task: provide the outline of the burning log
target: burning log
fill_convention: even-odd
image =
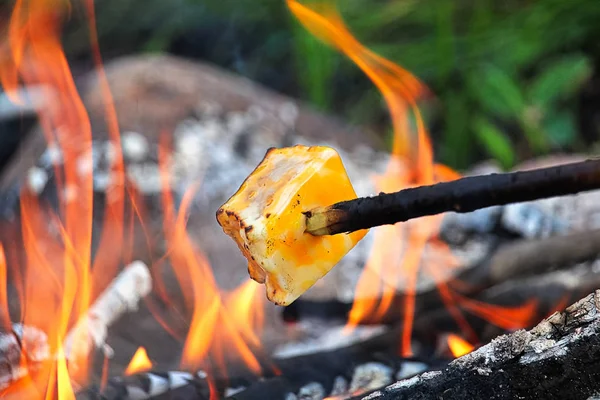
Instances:
[[[398,223],[412,219],[451,211],[465,213],[492,206],[509,204],[559,196],[575,194],[600,188],[600,160],[588,160],[586,161],[534,170],[466,177],[453,181],[406,189],[393,193],[383,193],[377,196],[354,199],[306,211],[306,231],[314,235],[333,235],[341,233],[353,232],[378,226]]]
[[[75,395],[77,400],[155,400],[181,399],[198,400],[209,400],[211,392],[210,384],[207,379],[207,375],[203,370],[193,373],[177,371],[164,372],[150,372],[138,374],[127,377],[116,377],[109,379],[107,383],[103,389],[96,385],[86,388]]]
[[[72,328],[65,340],[65,355],[70,360],[85,359],[94,346],[104,351],[107,356],[111,357],[112,351],[106,343],[107,331],[112,324],[125,313],[137,310],[138,304],[152,289],[152,279],[148,268],[142,261],[135,261],[125,268],[113,281],[97,299],[89,309],[85,317]]]
[[[567,235],[509,243],[497,249],[495,253],[481,264],[463,271],[447,283],[460,282],[460,292],[462,296],[474,297],[485,296],[485,291],[509,281],[532,276],[540,277],[554,270],[570,268],[576,264],[596,260],[600,252],[600,229],[571,233]],[[284,309],[283,318],[287,320],[297,320],[307,318],[332,319],[346,320],[353,304],[340,302],[336,300],[320,301],[300,299]],[[417,294],[416,314],[428,315],[428,320],[433,321],[432,315],[448,315],[442,302],[437,287]],[[515,287],[515,291],[505,291],[503,295],[492,298],[494,304],[510,303],[517,299],[525,300],[531,297],[533,284]],[[586,293],[592,288],[585,285],[592,277],[572,284],[572,280],[554,283],[564,290],[552,292],[553,296],[545,303],[555,303],[566,293],[574,291],[583,285]],[[404,293],[398,293],[392,301],[392,305],[383,320],[371,321],[378,323],[394,323],[402,318],[404,310],[401,304],[404,300]],[[539,294],[543,293],[546,289],[540,287]],[[361,323],[370,323],[368,319]]]
[[[175,371],[166,373],[149,372],[123,378],[119,377],[111,378],[102,390],[96,384],[77,393],[77,400],[92,400],[167,399],[176,397],[184,400],[209,399],[211,390],[228,399],[256,399],[285,398],[289,395],[305,396],[309,394],[315,398],[363,392],[391,383],[400,376],[407,377],[441,364],[440,360],[434,365],[417,360],[405,359],[395,355],[390,349],[395,349],[399,330],[393,329],[367,340],[337,349],[281,359],[276,362],[278,373],[268,372],[258,381],[251,377],[239,376],[211,380],[204,371],[193,373]]]
[[[47,338],[45,333],[36,328],[19,324],[13,324],[11,331],[0,333],[0,390],[6,388],[12,383],[20,379],[28,374],[33,366],[48,359],[50,354]]]
[[[596,291],[561,312],[556,312],[529,331],[521,330],[509,335],[500,336],[487,345],[453,361],[444,369],[397,382],[361,398],[372,400],[407,398],[416,399],[445,398],[543,399],[588,398],[596,393],[600,383],[600,375],[597,371],[600,363],[600,312],[600,291]]]
[[[111,350],[106,344],[107,330],[116,320],[126,312],[137,309],[139,301],[149,293],[152,285],[149,270],[144,263],[138,261],[129,265],[98,298],[89,310],[85,318],[77,323],[70,332],[65,342],[65,356],[70,360],[75,360],[79,357],[86,357],[94,346],[102,349],[110,354]],[[13,323],[12,331],[0,333],[0,389],[5,389],[12,383],[29,374],[36,365],[51,360],[55,355],[50,354],[50,348],[46,334],[37,328]],[[76,368],[76,363],[70,363],[68,368]]]

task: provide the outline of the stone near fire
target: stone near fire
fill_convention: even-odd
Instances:
[[[352,199],[357,197],[339,155],[333,148],[322,146],[297,146],[269,150],[263,160],[237,191],[217,212],[217,220],[227,235],[231,236],[249,262],[248,267],[251,278],[266,285],[268,300],[280,305],[289,305],[330,271],[366,234],[366,230],[334,236],[315,236],[305,233],[305,216],[301,213],[316,207]]]

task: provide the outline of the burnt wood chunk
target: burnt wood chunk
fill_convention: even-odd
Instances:
[[[582,299],[562,312],[555,313],[530,330],[520,330],[509,335],[500,336],[487,345],[453,361],[445,368],[438,371],[431,371],[407,380],[400,381],[365,396],[356,397],[364,400],[433,399],[586,399],[598,393],[600,386],[600,289]]]

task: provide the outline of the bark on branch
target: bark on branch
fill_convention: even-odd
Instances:
[[[377,196],[359,198],[334,204],[329,206],[317,208],[306,212],[306,231],[314,235],[332,235],[360,230],[382,225],[393,224],[411,219],[452,211],[462,213],[498,205],[503,205],[572,194],[600,188],[600,160],[587,160],[587,161],[534,170],[466,177],[453,181],[407,189],[392,193],[383,193]]]
[[[407,399],[497,399],[586,399],[600,391],[600,289],[562,311],[554,314],[529,331],[521,330],[509,335],[500,336],[487,345],[450,363],[445,369],[426,373],[407,380],[402,380],[366,396],[356,397],[364,400]]]

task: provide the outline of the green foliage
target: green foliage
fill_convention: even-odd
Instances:
[[[508,168],[512,166],[515,161],[515,155],[510,138],[493,124],[488,121],[483,117],[477,117],[473,119],[473,129],[477,138],[489,155],[495,158],[503,167]]]
[[[433,103],[425,104],[437,157],[443,162],[460,169],[482,158],[493,157],[508,169],[523,158],[556,150],[587,150],[580,128],[581,113],[579,99],[600,60],[600,47],[596,44],[600,33],[600,0],[534,0],[530,1],[456,0],[337,0],[340,10],[354,34],[369,48],[406,68],[425,82],[437,97]],[[173,51],[207,60],[271,86],[275,89],[306,100],[325,111],[339,115],[352,122],[368,125],[387,135],[390,125],[385,105],[375,87],[352,62],[316,40],[294,20],[283,0],[104,0],[97,5],[101,42],[107,47],[137,48],[146,51]],[[183,38],[202,49],[188,54],[172,46]],[[81,41],[83,36],[77,33],[71,36],[74,42]]]

